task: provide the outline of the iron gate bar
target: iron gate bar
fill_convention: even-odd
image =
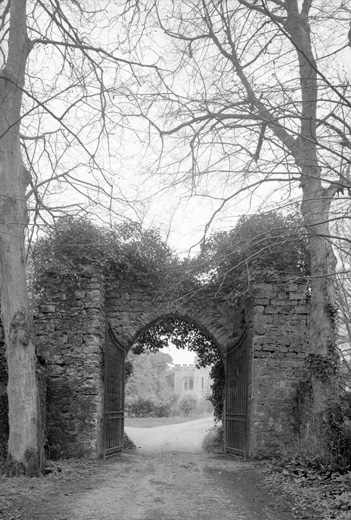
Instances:
[[[248,404],[248,369],[249,351],[247,342],[248,332],[248,328],[246,327],[237,342],[232,346],[228,348],[226,362],[225,422],[225,451],[233,455],[246,458],[247,452],[247,426]]]
[[[103,453],[105,458],[118,454],[123,450],[124,432],[124,369],[125,353],[124,348],[119,342],[115,336],[108,320],[106,324],[104,364],[104,445]]]

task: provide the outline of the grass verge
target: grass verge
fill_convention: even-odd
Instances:
[[[204,416],[196,417],[177,417],[147,417],[143,418],[133,417],[125,417],[125,427],[144,428],[150,428],[158,426],[161,426],[184,423],[202,418]]]

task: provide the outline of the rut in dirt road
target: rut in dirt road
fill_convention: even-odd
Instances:
[[[89,494],[79,497],[72,512],[71,520],[212,520],[216,519],[227,520],[292,520],[293,516],[288,513],[286,506],[272,497],[267,497],[267,490],[255,482],[254,470],[249,463],[232,461],[225,456],[212,456],[205,454],[195,454],[176,452],[164,452],[160,454],[124,454],[119,461],[109,462],[105,469],[105,479],[96,486]]]
[[[127,428],[127,433],[140,449],[134,453],[125,453],[113,460],[108,461],[99,473],[96,485],[89,493],[76,497],[71,512],[70,520],[265,520],[290,520],[294,518],[284,503],[269,495],[267,490],[256,475],[253,463],[239,462],[224,454],[208,454],[201,450],[201,442],[207,430],[213,423],[213,419],[206,418],[184,424],[180,424],[150,428]]]
[[[234,461],[226,456],[175,452],[165,452],[160,454],[123,454],[119,460],[110,461],[103,470],[103,478],[92,491],[77,498],[69,519],[76,520],[211,520],[217,519],[226,520],[290,520],[294,518],[285,504],[273,496],[269,496],[267,490],[255,475],[255,471],[250,463]]]

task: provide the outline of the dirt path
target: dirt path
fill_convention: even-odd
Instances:
[[[122,465],[115,461],[108,465],[108,479],[99,482],[95,489],[79,497],[71,511],[71,520],[212,520],[216,519],[231,520],[289,520],[294,518],[284,511],[284,505],[272,497],[267,497],[267,493],[255,480],[253,469],[248,464],[235,462],[222,457],[212,457],[206,454],[195,453],[167,452],[142,454],[123,456],[124,460]]]
[[[214,424],[213,417],[207,417],[184,423],[163,426],[159,426],[151,428],[140,428],[126,427],[125,430],[129,437],[133,440],[137,447],[141,452],[162,451],[174,451],[197,452],[201,451],[202,441],[208,431]]]
[[[24,520],[206,520],[294,520],[293,515],[281,499],[270,495],[258,477],[253,463],[236,461],[224,454],[208,454],[200,450],[201,435],[210,427],[210,422],[204,419],[188,423],[148,429],[128,429],[128,433],[140,448],[136,452],[126,453],[96,466],[94,473],[75,482],[42,483],[42,495],[35,498],[29,492],[25,510],[18,516],[12,516]]]

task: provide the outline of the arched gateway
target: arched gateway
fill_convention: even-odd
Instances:
[[[35,317],[38,354],[47,371],[46,426],[48,449],[52,457],[87,456],[107,456],[120,451],[123,428],[123,357],[140,333],[156,321],[168,316],[175,316],[192,322],[216,344],[226,365],[226,448],[233,453],[254,457],[271,455],[294,435],[298,426],[295,402],[298,384],[303,376],[303,365],[307,347],[307,312],[304,281],[283,281],[277,285],[259,284],[253,299],[234,311],[226,302],[215,299],[187,298],[173,298],[165,291],[144,286],[137,280],[126,276],[108,280],[85,269],[80,276],[66,278],[52,273],[42,283],[41,299]]]

